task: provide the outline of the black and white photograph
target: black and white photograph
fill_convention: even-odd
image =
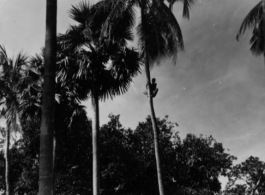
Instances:
[[[0,195],[265,195],[265,0],[0,0]]]

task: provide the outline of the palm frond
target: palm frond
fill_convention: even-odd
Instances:
[[[251,28],[250,29],[257,27],[255,26],[259,26],[260,23],[262,23],[262,18],[263,12],[262,1],[261,1],[250,11],[243,21],[241,25],[238,33],[236,37],[237,40],[244,34],[247,28]]]
[[[183,17],[189,19],[190,17],[190,10],[194,4],[195,2],[195,0],[181,0],[183,4]]]
[[[166,17],[161,18],[161,24],[164,24],[164,26],[161,25],[161,31],[163,34],[163,35],[167,42],[167,51],[168,57],[172,57],[174,62],[176,61],[177,55],[179,52],[180,51],[184,50],[184,46],[182,34],[181,29],[178,23],[178,22],[173,14],[168,8],[165,4],[162,4],[161,9],[157,8],[157,10],[161,12],[159,15],[163,15]]]
[[[131,30],[135,23],[135,18],[136,12],[131,1],[117,0],[104,0],[106,1],[101,1],[94,5],[92,9],[93,10],[93,14],[91,22],[91,28],[101,30],[95,34],[101,38],[99,39],[105,39],[112,40],[116,41],[122,38],[129,41],[133,40],[133,34]]]
[[[141,21],[136,29],[139,37],[139,43],[142,53],[147,50],[149,53],[149,59],[151,67],[155,64],[153,63],[156,62],[159,64],[160,60],[166,57],[172,57],[175,63],[177,56],[178,52],[184,49],[184,47],[181,30],[179,25],[173,14],[165,4],[161,4],[159,7],[155,4],[153,4],[149,11],[142,16],[146,22],[145,26]],[[144,43],[147,41],[147,44]]]
[[[21,98],[24,100],[20,102],[20,106],[19,108],[20,112],[19,113],[23,118],[28,120],[32,118],[40,118],[41,114],[41,103],[40,101],[41,97],[29,96],[31,97],[25,98],[27,97]]]
[[[69,14],[70,18],[81,24],[85,25],[85,24],[89,17],[91,13],[90,14],[91,10],[91,7],[88,2],[89,1],[83,1],[78,4],[79,5],[73,6],[72,4],[72,7],[69,12]]]
[[[70,26],[69,30],[64,34],[60,34],[58,37],[58,41],[60,45],[64,51],[68,51],[69,50],[73,52],[77,51],[83,46],[86,41],[85,37],[83,33],[85,29],[85,27],[84,25],[81,25],[77,26]]]
[[[38,54],[35,54],[35,55],[29,58],[28,63],[21,78],[19,82],[18,91],[19,89],[18,98],[19,103],[18,106],[18,111],[19,115],[25,119],[29,119],[33,118],[40,117],[41,109],[42,90],[43,78],[43,71],[44,73],[43,67],[44,59],[43,61],[43,56]],[[41,50],[44,51],[44,49]]]
[[[260,55],[262,55],[264,50],[264,37],[263,26],[263,22],[260,23],[260,24],[253,29],[252,36],[250,40],[251,47],[250,49],[253,54],[257,56]]]
[[[28,57],[27,56],[21,53],[19,53],[16,58],[15,61],[14,65],[16,69],[17,68],[20,69],[21,67],[27,65],[28,61],[27,63]]]
[[[86,115],[86,109],[85,111],[86,107],[84,105],[76,104],[72,106],[72,108],[71,113],[72,113],[69,119],[66,120],[69,121],[68,126],[69,127],[71,126],[75,117],[78,117],[82,115],[82,114]]]
[[[189,19],[190,17],[190,10],[194,4],[195,4],[196,0],[167,0],[167,1],[169,4],[169,8],[172,12],[173,10],[173,5],[177,2],[182,2],[183,4],[183,17]]]
[[[5,60],[9,59],[8,58],[5,47],[2,45],[0,45],[0,52],[3,56],[1,56],[1,58],[4,57]],[[3,59],[1,59],[1,60],[2,60]]]
[[[116,56],[114,56],[113,55],[111,64],[109,68],[102,71],[100,74],[101,79],[98,81],[100,86],[100,98],[104,100],[107,98],[112,98],[118,95],[120,95],[124,94],[128,90],[134,76],[141,72],[141,66],[142,64],[140,56],[138,52],[134,49],[125,48],[122,53],[116,54]]]

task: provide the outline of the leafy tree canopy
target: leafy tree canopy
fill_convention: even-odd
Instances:
[[[157,182],[152,129],[150,117],[146,117],[146,121],[139,123],[135,130],[124,128],[119,120],[119,116],[110,115],[110,121],[101,127],[100,134],[100,143],[101,151],[100,155],[102,184],[101,194],[123,194],[127,195],[140,194],[157,194]],[[221,175],[226,175],[232,164],[232,162],[235,158],[224,151],[222,144],[217,142],[213,137],[201,136],[197,137],[190,134],[183,139],[180,138],[175,128],[175,124],[171,122],[166,117],[162,119],[158,119],[158,127],[161,135],[159,141],[161,145],[161,152],[163,160],[162,168],[164,172],[165,188],[168,194],[178,193],[199,195],[200,194],[212,194],[219,191],[221,186],[218,177]],[[86,117],[85,112],[78,117],[74,117],[71,127],[62,121],[58,127],[60,127],[60,135],[57,160],[56,189],[56,194],[63,194],[67,193],[72,194],[81,193],[91,194],[92,190],[92,159],[91,136],[91,122]],[[32,121],[26,120],[22,120],[23,138],[11,152],[12,153],[11,164],[11,177],[16,179],[13,186],[16,192],[31,194],[36,194],[37,189],[39,144],[39,120]],[[0,154],[0,166],[3,167],[3,156]],[[0,187],[2,181],[3,173],[0,171]]]
[[[239,195],[243,194],[252,195],[256,195],[261,194],[265,192],[265,163],[259,160],[259,159],[260,158],[251,156],[243,162],[232,167],[232,170],[228,173],[229,181],[225,190],[225,194],[230,195],[239,194]]]
[[[221,184],[218,179],[219,175],[226,176],[228,171],[236,157],[226,153],[221,143],[218,143],[212,136],[206,137],[201,135],[198,137],[188,133],[187,137],[182,140],[175,143],[176,162],[174,168],[174,178],[181,186],[190,187],[194,189],[207,189],[215,192],[219,192],[221,188]]]

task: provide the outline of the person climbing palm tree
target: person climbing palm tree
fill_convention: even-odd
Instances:
[[[156,80],[155,78],[152,78],[152,82],[150,86],[149,85],[146,85],[147,92],[146,90],[144,93],[147,97],[149,97],[148,88],[150,87],[151,95],[153,99],[156,95],[157,95],[158,91]]]
[[[138,44],[141,51],[141,56],[143,57],[146,76],[147,95],[151,94],[151,77],[150,70],[155,64],[159,64],[160,61],[167,57],[172,58],[175,63],[177,55],[184,48],[181,30],[175,17],[171,11],[166,5],[163,0],[157,0],[153,1],[149,0],[125,0],[121,1],[117,0],[106,0],[96,4],[97,13],[103,12],[106,6],[111,5],[113,8],[108,16],[108,17],[101,30],[101,34],[110,37],[115,33],[112,30],[124,15],[130,14],[133,21],[135,21],[135,7],[140,8],[140,21],[136,28],[137,34],[139,39]],[[159,194],[164,195],[164,190],[161,161],[160,157],[159,148],[158,128],[157,128],[155,112],[153,102],[153,97],[150,95],[148,97],[149,102],[154,135],[155,155],[156,160]],[[189,10],[194,1],[195,0],[183,0],[184,5],[183,16],[189,18]],[[172,8],[173,4],[177,1],[172,0],[168,0]]]

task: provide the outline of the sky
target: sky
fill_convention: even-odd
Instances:
[[[212,135],[217,141],[223,143],[224,148],[229,149],[229,153],[238,157],[237,163],[243,161],[250,156],[256,156],[265,162],[265,154],[263,150],[265,146],[265,93],[265,72],[264,61],[262,57],[256,57],[251,54],[249,42],[251,35],[251,31],[247,31],[240,41],[236,41],[236,35],[245,16],[259,1],[255,0],[197,0],[191,11],[190,20],[182,19],[182,4],[175,4],[173,11],[181,27],[186,51],[180,52],[176,65],[167,59],[152,69],[151,75],[156,78],[159,91],[154,100],[156,115],[161,118],[168,114],[170,121],[179,123],[179,127],[175,128],[183,139],[188,132],[197,135],[202,134],[208,136]],[[8,54],[12,56],[21,51],[29,55],[39,53],[40,49],[44,45],[45,21],[45,1],[27,0],[0,0],[0,43],[6,47]],[[100,120],[101,124],[107,123],[109,113],[119,114],[122,126],[135,128],[140,121],[144,121],[149,113],[149,107],[147,98],[144,94],[146,81],[144,72],[134,79],[128,92],[111,100],[100,103]],[[78,4],[80,0],[58,0],[58,18],[57,25],[58,33],[64,33],[72,22],[68,15],[68,11],[72,5]],[[89,100],[83,103],[87,106],[88,117],[92,116],[91,102]]]

